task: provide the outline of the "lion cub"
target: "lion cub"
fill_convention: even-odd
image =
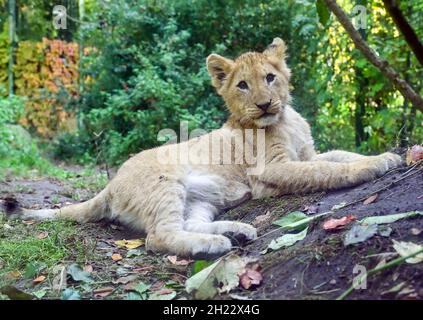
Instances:
[[[309,125],[290,105],[289,81],[290,72],[285,60],[286,44],[279,38],[275,38],[270,46],[262,53],[246,52],[233,61],[212,53],[207,59],[207,67],[217,92],[224,100],[230,112],[230,117],[222,128],[178,144],[169,144],[139,153],[125,162],[104,190],[91,200],[55,210],[37,210],[17,209],[10,213],[25,218],[38,219],[69,218],[82,222],[99,220],[104,218],[117,220],[133,229],[146,231],[146,249],[186,256],[220,256],[232,248],[231,240],[251,240],[257,237],[255,228],[247,224],[235,221],[214,221],[214,217],[221,211],[238,205],[251,198],[259,198],[291,193],[302,193],[353,186],[375,178],[401,163],[401,157],[388,152],[377,156],[366,156],[344,151],[332,151],[321,154],[316,153]]]

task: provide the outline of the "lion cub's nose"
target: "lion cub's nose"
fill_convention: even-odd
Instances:
[[[268,102],[263,104],[256,104],[257,107],[264,111],[265,111],[270,107],[271,103],[271,101]]]

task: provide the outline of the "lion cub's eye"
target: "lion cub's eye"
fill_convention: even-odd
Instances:
[[[249,89],[248,88],[248,84],[244,81],[240,81],[237,85],[237,87],[243,90]]]
[[[266,80],[269,84],[270,83],[273,81],[274,81],[275,77],[275,75],[270,73],[268,75],[267,73]]]

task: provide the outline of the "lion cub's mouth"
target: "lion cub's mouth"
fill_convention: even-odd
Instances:
[[[265,112],[258,118],[262,119],[266,119],[271,118],[277,115],[276,114],[276,113]]]

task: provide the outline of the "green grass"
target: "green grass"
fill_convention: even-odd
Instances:
[[[31,225],[26,225],[19,221],[7,221],[4,217],[0,217],[0,284],[10,282],[7,276],[8,272],[19,271],[23,276],[26,268],[30,263],[44,265],[49,268],[64,260],[71,259],[78,261],[85,261],[87,254],[86,246],[82,243],[82,239],[74,222],[62,220],[52,221]],[[42,232],[47,232],[48,236],[42,240],[36,237]],[[11,225],[12,229],[6,228],[5,224]]]

